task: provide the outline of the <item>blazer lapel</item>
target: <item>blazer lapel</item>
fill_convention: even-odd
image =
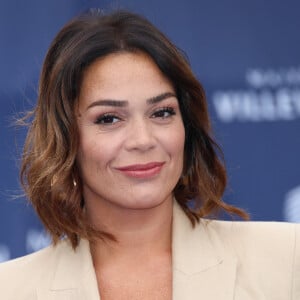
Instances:
[[[57,265],[52,267],[54,268],[53,275],[53,280],[50,282],[49,287],[43,288],[39,288],[37,291],[37,300],[80,300],[84,299],[95,300],[100,300],[95,272],[94,270],[88,242],[85,240],[80,240],[80,243],[75,252],[72,250],[68,242],[64,241],[60,244],[56,246]]]
[[[234,295],[237,262],[236,259],[226,255],[226,251],[222,251],[222,245],[211,238],[210,233],[209,221],[205,220],[201,220],[200,224],[193,228],[189,220],[177,203],[175,203],[173,214],[173,239],[172,243],[173,263],[173,300],[178,300],[187,299],[192,300],[201,299],[220,300],[218,299],[226,300],[233,299]]]
[[[237,264],[235,259],[225,255],[226,251],[222,251],[222,247],[210,235],[209,222],[205,220],[201,220],[200,224],[194,228],[192,228],[190,221],[176,202],[175,203],[173,213],[172,257],[173,271],[173,300],[180,300],[184,299],[193,300],[200,299],[221,300],[232,300],[234,296],[234,291],[236,275],[236,266]],[[47,287],[38,287],[37,300],[80,300],[84,299],[95,300],[100,300],[95,272],[94,270],[88,242],[85,240],[81,240],[79,245],[74,252],[68,243],[64,241],[57,245],[55,250],[56,260],[56,264],[53,268],[53,278]]]

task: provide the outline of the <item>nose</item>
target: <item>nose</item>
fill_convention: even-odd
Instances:
[[[131,122],[131,126],[129,126],[128,131],[128,133],[125,141],[126,149],[129,150],[136,150],[144,152],[155,147],[155,140],[153,128],[151,126],[146,120],[142,119],[138,119]]]

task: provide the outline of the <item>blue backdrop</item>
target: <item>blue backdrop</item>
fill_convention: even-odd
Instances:
[[[37,250],[50,242],[30,206],[22,195],[18,178],[18,167],[25,131],[12,125],[17,114],[31,107],[35,104],[37,82],[44,55],[52,39],[61,26],[73,16],[90,7],[111,8],[127,8],[145,15],[187,53],[194,71],[206,89],[211,114],[216,135],[225,153],[230,182],[225,198],[229,202],[246,209],[254,220],[270,220],[300,222],[300,178],[299,174],[300,158],[300,33],[300,2],[291,0],[281,1],[276,0],[268,1],[253,0],[243,1],[183,0],[121,1],[55,0],[44,1],[32,0],[23,1],[1,0],[0,5],[0,135],[1,139],[0,160],[0,261],[9,259]]]

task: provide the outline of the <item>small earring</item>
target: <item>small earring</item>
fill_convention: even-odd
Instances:
[[[77,185],[77,181],[76,183],[75,179],[73,179],[73,186],[76,187]]]
[[[50,185],[51,187],[55,184],[57,180],[57,176],[55,175],[54,175],[51,180]]]

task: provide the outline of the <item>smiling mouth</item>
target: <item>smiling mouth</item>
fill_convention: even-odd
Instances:
[[[127,176],[131,177],[144,179],[153,177],[159,174],[165,162],[149,162],[151,163],[143,164],[138,164],[126,166],[125,167],[115,168],[119,171],[120,171]]]

